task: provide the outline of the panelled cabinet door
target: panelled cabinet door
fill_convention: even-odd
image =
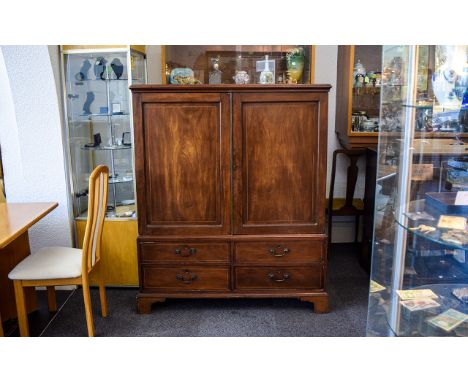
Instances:
[[[324,233],[324,218],[327,141],[327,93],[303,92],[290,92],[233,94],[233,127],[234,147],[233,170],[234,192],[234,234]]]
[[[142,129],[135,133],[135,158],[137,181],[139,230],[140,234],[221,234],[230,233],[229,199],[230,179],[230,95],[225,93],[159,93],[137,94],[141,99],[139,103],[137,98],[134,105],[139,109],[135,111],[135,129]]]

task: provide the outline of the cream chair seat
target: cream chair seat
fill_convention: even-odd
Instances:
[[[94,328],[89,287],[89,274],[97,269],[101,306],[102,317],[107,317],[107,306],[104,281],[100,260],[100,247],[107,202],[108,184],[108,168],[104,166],[97,166],[91,174],[89,180],[88,213],[87,221],[83,243],[83,249],[60,247],[49,247],[43,248],[22,260],[9,274],[9,278],[13,280],[18,317],[18,322],[21,336],[29,336],[28,318],[26,309],[24,288],[31,287],[46,286],[48,293],[48,303],[50,312],[56,310],[55,286],[68,285],[82,285],[88,333],[89,336],[94,336]]]
[[[81,276],[82,268],[82,249],[62,247],[45,247],[27,257],[10,272],[8,276],[11,280],[38,280],[51,279],[72,278]]]

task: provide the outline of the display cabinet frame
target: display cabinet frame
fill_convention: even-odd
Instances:
[[[278,49],[282,49],[282,51],[287,51],[286,47],[292,47],[294,46],[269,45],[242,45],[243,50],[244,52],[255,51],[264,51],[266,54],[270,51],[277,51]],[[310,81],[306,84],[311,84],[315,83],[315,67],[316,49],[315,45],[309,45],[310,51],[309,65],[308,69],[310,74]],[[166,71],[167,55],[167,45],[161,45],[161,74],[162,84],[168,84]],[[221,51],[225,49],[226,45],[210,45],[214,50]],[[269,46],[270,50],[267,49]]]
[[[75,195],[76,191],[73,179],[73,168],[70,140],[70,128],[68,119],[67,90],[65,64],[65,55],[108,54],[124,54],[127,74],[128,107],[128,127],[131,139],[130,146],[125,146],[131,156],[132,186],[135,202],[135,214],[130,217],[110,217],[106,215],[102,241],[102,263],[105,281],[106,285],[115,286],[138,286],[138,275],[136,245],[137,226],[136,207],[136,195],[134,154],[133,117],[131,94],[129,88],[132,84],[132,55],[139,55],[143,60],[143,68],[144,84],[148,77],[146,59],[145,46],[141,45],[61,45],[60,49],[62,90],[63,88],[63,101],[65,128],[65,148],[67,159],[67,170],[70,194],[69,195],[72,205],[75,203]],[[75,246],[80,247],[83,241],[86,217],[76,216],[74,206],[73,215],[74,227],[73,231]],[[110,182],[109,187],[110,193],[117,185]],[[90,283],[95,284],[99,281],[92,278]]]

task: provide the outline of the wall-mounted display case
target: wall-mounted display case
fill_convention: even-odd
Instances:
[[[468,336],[468,65],[468,46],[384,46],[383,51],[384,71],[382,75],[381,120],[379,141],[373,248],[367,334],[373,336]]]
[[[315,52],[314,46],[296,45],[170,45],[162,47],[162,76],[164,84],[244,84],[248,83],[253,84],[259,83],[264,84],[308,84],[314,82],[314,74]]]
[[[129,85],[146,83],[146,67],[144,50],[138,47],[126,46],[62,46],[62,56],[66,112],[73,197],[73,207],[75,218],[85,219],[87,212],[88,178],[94,167],[102,163],[110,168],[107,218],[134,217],[136,209],[134,188],[132,115]]]
[[[356,45],[354,46],[339,46],[338,51],[337,84],[336,120],[335,129],[339,140],[343,147],[348,148],[376,147],[378,138],[382,73],[382,45]]]

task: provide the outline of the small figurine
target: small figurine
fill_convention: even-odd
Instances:
[[[220,58],[219,56],[211,59],[212,65],[212,69],[209,73],[209,84],[221,84],[222,80],[222,71],[219,70],[219,64]]]
[[[105,80],[104,76],[106,69],[107,60],[106,60],[102,57],[98,57],[94,65],[94,72],[97,80],[98,79]]]
[[[272,71],[270,70],[269,65],[269,59],[268,61],[269,56],[267,55],[265,55],[265,66],[264,70],[260,73],[260,84],[274,84],[274,75]]]
[[[87,115],[91,114],[90,107],[95,98],[95,96],[93,92],[87,92],[87,97],[84,103],[83,108],[83,115]]]
[[[90,61],[86,59],[87,60],[84,60],[81,69],[80,67],[80,72],[75,75],[75,77],[77,81],[81,81],[88,80],[88,72],[91,67],[91,65]]]
[[[118,80],[122,76],[124,69],[124,67],[119,58],[114,58],[111,63],[112,70],[113,70]]]
[[[246,71],[236,71],[236,73],[234,77],[233,75],[233,80],[234,80],[236,84],[248,84],[250,79],[250,77],[247,73]]]

